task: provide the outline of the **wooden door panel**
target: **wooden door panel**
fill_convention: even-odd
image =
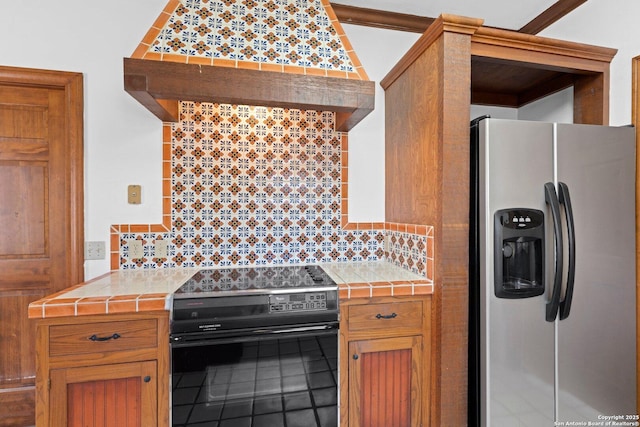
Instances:
[[[6,412],[0,418],[0,427],[33,426],[33,417],[34,387],[23,387],[14,389],[10,392],[0,392],[0,408],[5,408]]]
[[[2,345],[2,352],[0,352],[0,384],[33,385],[35,378],[34,368],[35,364],[35,338],[35,323],[28,320],[27,313],[28,303],[44,296],[44,291],[16,291],[1,293],[0,304],[0,341]]]
[[[5,73],[6,67],[4,67],[0,70],[3,74],[1,82],[5,84],[0,85],[0,94],[1,104],[7,108],[33,108],[34,106],[47,107],[50,88],[60,87],[60,85],[52,85],[49,87],[44,87],[33,82],[31,84],[24,82],[19,82],[16,78],[15,83],[10,81],[11,79],[7,77]],[[18,128],[23,127],[18,124]],[[4,133],[0,131],[0,135]]]
[[[154,361],[110,365],[60,369],[51,371],[51,391],[50,412],[52,425],[60,425],[90,427],[112,426],[116,427],[135,427],[156,425],[157,421],[157,369]]]
[[[141,393],[141,378],[126,378],[122,379],[105,380],[71,384],[68,385],[67,420],[67,427],[104,427],[108,425],[133,427],[140,425],[141,415],[140,399]]]
[[[48,251],[46,238],[48,234],[46,205],[47,201],[48,173],[46,165],[42,163],[8,162],[0,162],[0,192],[0,225],[0,259],[4,258],[45,257]],[[25,192],[21,189],[30,189]]]
[[[361,408],[369,408],[363,412],[362,425],[367,426],[383,425],[388,426],[409,426],[411,411],[411,349],[368,353],[362,354],[362,361]]]
[[[410,427],[420,425],[422,405],[422,336],[416,336],[355,341],[349,343],[349,426],[370,427],[385,426]]]
[[[44,106],[35,106],[15,105],[0,103],[0,120],[4,124],[0,128],[0,141],[5,142],[11,142],[12,139],[22,140],[28,143],[45,140],[47,137],[47,123],[48,109]],[[10,98],[17,99],[16,95]],[[6,97],[3,102],[7,102]]]
[[[0,67],[0,346],[0,425],[33,425],[35,418],[35,322],[28,320],[28,303],[82,281],[82,244],[83,238],[82,225],[82,74]],[[18,399],[27,410],[17,415],[12,406],[3,404]]]

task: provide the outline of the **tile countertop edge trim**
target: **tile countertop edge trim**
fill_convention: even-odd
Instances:
[[[162,310],[170,311],[173,293],[166,293],[150,292],[146,294],[115,295],[107,297],[98,297],[92,302],[90,297],[78,297],[72,302],[61,298],[56,302],[57,297],[79,287],[88,285],[104,279],[112,275],[118,275],[121,271],[111,271],[86,282],[78,284],[40,299],[29,304],[28,315],[29,319],[41,319],[57,317],[71,317],[94,314],[120,314],[127,311],[114,310],[116,304],[135,303],[135,310],[129,313],[138,313]],[[355,269],[361,268],[365,272],[369,273],[367,277],[373,277],[375,280],[363,280],[362,275],[348,283],[337,271],[328,271],[329,275],[335,280],[338,285],[339,299],[342,301],[359,298],[367,298],[387,296],[404,296],[427,295],[432,294],[434,290],[433,282],[427,278],[421,279],[416,278],[392,280],[380,277],[375,277],[375,263],[365,263],[358,265],[349,265]],[[100,298],[105,300],[103,310],[97,310]],[[46,310],[53,307],[68,307],[68,310]],[[96,305],[96,310],[87,310],[88,305]],[[406,271],[397,266],[399,274],[406,274]],[[405,290],[410,287],[411,293],[395,291]],[[84,310],[78,310],[79,306],[83,306]],[[369,292],[361,292],[365,288]],[[360,292],[351,292],[358,289]],[[111,311],[109,305],[113,306]]]
[[[155,312],[160,310],[165,311],[169,311],[171,307],[172,294],[159,295],[151,298],[145,296],[145,294],[132,294],[130,295],[118,295],[118,301],[114,300],[114,297],[108,297],[104,298],[104,305],[99,301],[91,301],[87,298],[78,298],[73,302],[56,302],[54,298],[49,298],[33,302],[29,306],[29,310],[28,315],[29,319],[41,319],[59,317],[74,317],[86,315],[105,315],[114,314]],[[113,308],[109,309],[117,304],[124,304],[131,303],[135,305],[135,309],[130,311],[120,311]],[[64,307],[68,310],[55,310],[55,314],[47,309],[55,307],[58,308]],[[90,309],[92,305],[97,309]],[[159,307],[161,301],[162,307]]]
[[[41,319],[49,317],[62,317],[65,315],[53,316],[47,316],[46,311],[47,303],[51,302],[56,299],[56,297],[60,296],[80,287],[102,280],[117,272],[115,271],[110,271],[91,279],[88,281],[79,283],[68,287],[39,299],[31,302],[28,306],[28,319]],[[74,316],[77,316],[77,304],[80,299],[79,297],[74,303],[75,307],[74,309],[75,313]],[[68,303],[64,305],[72,305]],[[53,305],[60,305],[58,304],[50,304]]]

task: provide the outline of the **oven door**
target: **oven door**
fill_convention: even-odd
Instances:
[[[338,323],[321,326],[301,326],[282,329],[268,329],[248,331],[232,336],[227,331],[223,337],[212,334],[200,334],[195,341],[184,337],[172,337],[171,353],[172,357],[172,426],[259,427],[336,427],[338,423],[337,401],[338,397],[337,359],[338,355]]]

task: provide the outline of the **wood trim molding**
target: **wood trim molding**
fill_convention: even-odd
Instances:
[[[331,3],[331,6],[340,22],[344,24],[349,24],[400,31],[422,33],[435,21],[435,18],[426,17],[387,11],[357,7],[339,4]]]
[[[385,90],[412,64],[416,61],[429,46],[445,31],[463,34],[473,34],[483,25],[483,20],[444,14],[437,18],[434,22],[392,69],[381,81],[380,84]]]
[[[338,19],[342,23],[409,32],[423,33],[437,18],[380,10],[330,3]],[[533,35],[537,34],[562,18],[587,1],[588,0],[559,0],[516,32]]]
[[[526,34],[537,34],[562,18],[587,1],[588,0],[558,0],[558,1],[532,20],[520,29],[518,32]]]
[[[632,123],[636,128],[636,147],[640,147],[640,134],[637,129],[640,124],[640,56],[637,56],[632,59]],[[637,319],[636,323],[637,345],[636,356],[637,362],[637,366],[640,366],[640,244],[636,243],[636,293]],[[640,150],[636,149],[636,242],[640,242]],[[640,412],[640,370],[637,370],[637,377],[636,381],[637,387],[637,412]]]
[[[472,35],[472,55],[501,59],[514,60],[529,63],[535,63],[531,56],[537,54],[547,55],[540,63],[545,65],[546,70],[551,66],[556,67],[558,71],[573,71],[577,69],[584,71],[603,72],[603,65],[607,67],[617,52],[617,49],[584,44],[526,34],[521,34],[517,32],[486,27],[481,27]],[[585,60],[577,65],[576,60]]]

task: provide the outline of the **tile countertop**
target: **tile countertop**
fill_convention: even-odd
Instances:
[[[130,313],[170,309],[172,293],[200,269],[192,268],[177,269],[133,270],[114,271],[48,296],[31,303],[28,310],[29,318],[43,318],[115,313]],[[342,263],[320,264],[338,285],[340,299],[363,298],[386,296],[425,295],[433,292],[433,282],[424,277],[403,269],[385,261],[376,262]]]

